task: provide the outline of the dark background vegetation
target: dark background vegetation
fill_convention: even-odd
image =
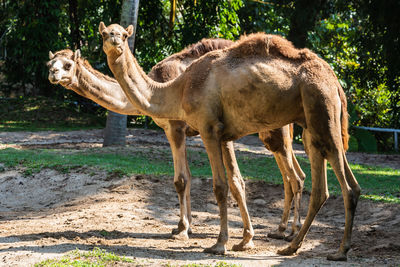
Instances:
[[[242,34],[261,31],[285,36],[297,46],[310,48],[329,63],[335,71],[348,97],[352,124],[357,125],[390,128],[400,128],[400,25],[398,17],[400,13],[400,0],[361,0],[355,1],[333,0],[301,0],[297,1],[251,0],[176,0],[175,22],[171,23],[171,4],[175,1],[163,0],[140,1],[135,49],[136,57],[145,71],[149,71],[154,64],[166,57],[203,38],[217,37],[235,40]],[[101,40],[98,31],[99,22],[103,21],[107,24],[120,22],[121,0],[0,0],[0,97],[2,97],[0,112],[0,125],[13,110],[16,116],[24,116],[14,109],[20,108],[17,103],[34,98],[38,107],[48,106],[51,112],[52,103],[44,100],[60,101],[77,114],[89,113],[99,117],[105,117],[105,111],[88,100],[62,88],[51,85],[47,79],[47,70],[45,63],[48,59],[48,50],[55,51],[66,48],[81,49],[82,53],[96,68],[105,73],[110,74],[101,47]],[[375,139],[380,150],[389,150],[393,148],[393,136],[389,134],[375,134]],[[92,119],[82,120],[82,125],[93,123]],[[368,137],[357,137],[360,139],[370,140],[371,136],[364,132]],[[361,134],[352,129],[352,133],[355,137]]]

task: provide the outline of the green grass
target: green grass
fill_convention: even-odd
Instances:
[[[144,266],[149,264],[151,262],[146,262],[135,260],[121,256],[115,254],[99,248],[95,248],[91,251],[81,251],[77,249],[67,254],[59,259],[51,259],[43,261],[34,265],[36,267],[94,267],[117,266],[121,265],[126,266]],[[157,265],[161,266],[172,267],[176,266],[185,267],[240,267],[241,265],[227,263],[223,261],[220,261],[212,265],[208,264],[201,264],[195,263],[184,265],[172,265],[168,263],[158,263]]]
[[[132,266],[141,264],[131,259],[124,257],[119,256],[113,253],[107,252],[104,250],[95,247],[92,251],[82,252],[77,249],[67,254],[60,259],[54,259],[46,260],[42,262],[35,264],[35,267],[91,267],[114,266],[118,266],[118,263],[132,263]]]
[[[95,148],[84,151],[76,150],[40,149],[30,150],[20,150],[9,148],[0,150],[0,163],[10,167],[21,166],[25,167],[25,175],[29,176],[43,168],[52,168],[65,173],[69,172],[71,168],[86,166],[102,169],[114,175],[119,176],[135,174],[145,174],[173,176],[173,163],[170,151],[166,149],[162,149],[134,152],[128,149],[112,150]],[[400,203],[400,170],[385,168],[350,164],[351,168],[362,189],[362,198],[394,203]],[[281,174],[273,158],[261,157],[243,153],[238,156],[238,162],[244,178],[249,179],[259,179],[271,183],[282,184]],[[188,151],[188,157],[193,177],[212,177],[207,156],[203,151]],[[331,195],[341,195],[340,186],[331,168],[328,165],[328,187]],[[310,168],[309,160],[298,156],[298,160],[306,176],[305,187],[307,191],[311,190]]]
[[[0,131],[36,131],[51,130],[56,131],[77,130],[99,128],[105,127],[105,110],[100,108],[93,108],[92,104],[85,106],[80,104],[75,101],[71,101],[67,100],[63,101],[50,98],[39,97],[35,98],[29,98],[25,98],[1,99],[0,104]]]

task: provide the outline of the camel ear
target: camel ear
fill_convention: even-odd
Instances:
[[[101,35],[102,33],[105,29],[106,27],[104,23],[104,22],[101,21],[99,25],[99,31]]]
[[[82,57],[81,56],[81,53],[79,49],[77,49],[74,53],[74,58],[73,58],[75,62],[78,58]]]
[[[49,58],[50,60],[54,58],[54,54],[50,51],[49,52]]]
[[[130,37],[133,33],[133,28],[134,30],[133,25],[130,25],[125,29],[128,33],[128,37]]]

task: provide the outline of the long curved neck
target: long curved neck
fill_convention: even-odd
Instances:
[[[85,67],[81,60],[77,62],[76,79],[76,83],[72,83],[71,89],[77,93],[85,97],[90,99],[105,108],[114,112],[122,114],[131,115],[138,115],[142,113],[132,105],[129,101],[122,89],[119,85],[117,81],[113,81],[100,76],[100,77],[96,75]]]
[[[170,82],[164,83],[157,83],[150,79],[143,71],[130,51],[126,42],[125,45],[124,52],[120,55],[113,54],[112,52],[107,54],[108,64],[115,77],[118,81],[129,100],[136,107],[145,114],[157,118],[178,119],[182,119],[183,113],[181,106],[182,89],[183,83],[179,78]]]

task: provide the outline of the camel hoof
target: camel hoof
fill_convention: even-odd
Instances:
[[[291,234],[285,237],[284,238],[285,241],[290,242],[296,237],[297,233],[291,233]]]
[[[184,232],[177,233],[179,234],[174,234],[172,235],[172,239],[184,241],[189,240],[189,237],[187,233],[183,231]]]
[[[232,250],[235,251],[244,251],[249,250],[254,248],[255,246],[252,240],[251,240],[246,243],[243,241],[242,241],[238,244],[237,245],[233,245]]]
[[[285,239],[285,237],[284,232],[276,231],[277,232],[269,233],[268,233],[267,237],[275,239]]]
[[[334,261],[347,261],[347,257],[346,254],[345,254],[341,252],[336,252],[338,253],[332,254],[327,256],[327,260]]]
[[[289,256],[294,254],[297,250],[296,248],[293,248],[289,246],[289,247],[286,248],[282,250],[278,250],[277,253],[277,254],[285,256]]]
[[[172,235],[178,235],[182,232],[184,232],[184,230],[180,230],[179,228],[174,228],[172,231]],[[188,234],[192,234],[192,228],[191,230],[190,226],[187,232]]]
[[[225,245],[224,245],[217,243],[211,247],[204,249],[203,253],[209,253],[213,254],[222,255],[226,254],[226,250]]]

